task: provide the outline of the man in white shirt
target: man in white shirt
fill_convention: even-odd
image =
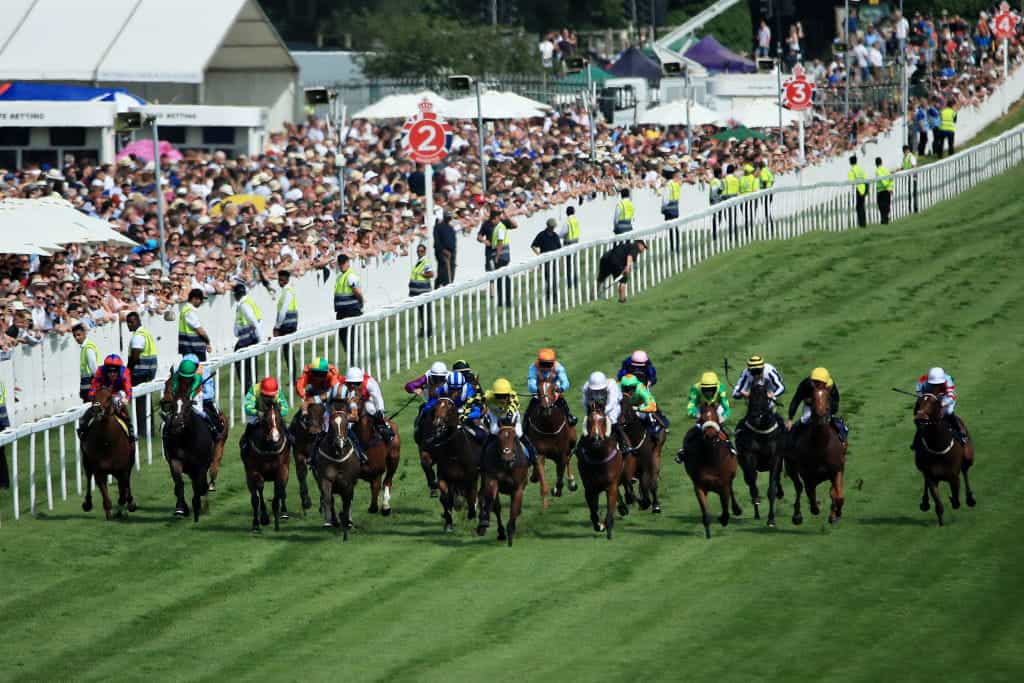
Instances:
[[[554,43],[551,40],[550,35],[546,35],[539,44],[539,50],[541,54],[542,62],[542,66],[546,69],[553,69],[553,58],[555,47]]]
[[[894,24],[894,34],[897,42],[899,54],[903,53],[906,47],[909,31],[909,22],[898,9],[894,14],[893,18]]]

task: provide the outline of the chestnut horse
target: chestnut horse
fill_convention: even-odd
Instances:
[[[810,510],[815,515],[820,514],[820,506],[815,494],[816,487],[827,480],[831,485],[830,489],[831,507],[828,519],[830,524],[836,524],[841,517],[844,500],[844,488],[843,484],[847,444],[841,441],[832,423],[830,408],[830,392],[823,382],[814,382],[811,401],[811,415],[808,423],[795,440],[789,453],[790,466],[786,468],[796,490],[796,498],[794,503],[793,524],[800,525],[803,520],[800,504],[801,492],[806,493]]]
[[[624,515],[628,514],[628,507],[636,500],[633,490],[633,479],[639,476],[640,492],[639,506],[641,510],[651,509],[652,513],[660,514],[661,510],[658,492],[661,464],[661,451],[666,438],[664,428],[655,437],[651,435],[646,423],[639,418],[628,397],[623,396],[620,403],[621,411],[619,422],[627,440],[623,471],[621,480],[625,490],[625,504],[619,504],[619,512]]]
[[[193,410],[189,392],[191,384],[179,381],[176,391],[172,391],[173,383],[168,382],[160,404],[164,425],[162,437],[164,456],[168,463],[173,482],[176,501],[174,516],[184,517],[189,515],[190,511],[184,497],[184,475],[188,474],[192,484],[192,516],[197,523],[203,498],[208,492],[208,471],[213,459],[214,445],[211,432],[205,420]]]
[[[85,489],[86,493],[82,506],[83,511],[88,512],[93,508],[91,479],[94,479],[101,493],[106,520],[112,519],[112,504],[108,491],[108,475],[117,480],[119,491],[117,517],[123,516],[125,509],[133,513],[137,508],[131,493],[130,480],[133,464],[132,451],[126,428],[120,423],[123,418],[117,416],[111,389],[102,388],[97,391],[92,404],[85,414],[87,427],[81,442],[83,470],[86,476]]]
[[[594,531],[599,533],[604,531],[608,540],[611,540],[618,495],[618,489],[623,467],[623,455],[615,437],[612,433],[612,425],[605,414],[604,405],[593,403],[589,408],[585,423],[586,429],[577,449],[578,467],[582,481]],[[598,512],[599,497],[602,491],[606,494],[607,507],[604,522],[600,520]]]
[[[320,506],[324,519],[323,528],[341,528],[343,532],[343,540],[348,540],[348,532],[352,528],[351,507],[356,483],[360,475],[361,465],[349,436],[347,410],[332,410],[329,416],[327,433],[316,442],[315,455],[312,459],[315,464],[315,475],[319,485],[321,500]],[[335,512],[334,495],[339,495],[342,500],[342,512],[340,522]]]
[[[571,466],[571,457],[576,441],[576,428],[569,423],[569,417],[563,409],[555,404],[558,397],[555,381],[549,379],[538,380],[536,399],[526,414],[525,423],[527,435],[536,449],[538,457],[538,469],[544,508],[547,508],[548,487],[543,476],[545,459],[549,459],[556,463],[557,481],[551,492],[554,497],[561,497],[565,487],[565,480],[567,474],[569,491],[576,491],[578,487]]]
[[[324,433],[326,407],[321,403],[312,403],[296,415],[291,424],[291,432],[294,438],[293,453],[302,509],[307,510],[312,507],[307,481],[311,460],[311,450],[317,441]]]
[[[722,436],[722,430],[716,404],[706,403],[701,408],[698,422],[701,433],[700,446],[692,453],[688,451],[684,461],[685,469],[693,484],[695,493],[701,510],[701,517],[706,539],[710,539],[710,517],[708,511],[708,497],[712,492],[719,496],[722,512],[718,520],[723,527],[727,526],[730,518],[730,506],[733,515],[738,516],[743,514],[733,493],[733,483],[737,469],[737,459]]]
[[[479,522],[476,532],[479,537],[485,535],[490,522],[490,513],[493,507],[498,525],[498,541],[506,540],[509,547],[513,545],[517,524],[517,520],[521,512],[524,492],[527,481],[530,464],[526,456],[513,424],[502,424],[499,428],[497,437],[490,440],[482,455],[481,468],[481,506]],[[510,499],[507,527],[503,526],[501,516],[500,494],[508,495]]]
[[[269,523],[264,497],[264,483],[272,480],[274,487],[272,505],[275,531],[279,530],[280,519],[289,519],[286,504],[286,489],[289,473],[291,446],[278,403],[270,400],[261,410],[257,423],[247,430],[247,445],[239,451],[245,469],[253,515],[251,533],[261,533],[261,526]]]
[[[748,410],[741,429],[737,429],[736,442],[739,464],[743,472],[744,479],[749,489],[754,510],[754,519],[760,520],[760,498],[757,480],[759,472],[769,472],[768,496],[769,510],[767,526],[775,528],[775,499],[783,497],[781,479],[783,440],[786,433],[780,425],[780,420],[774,409],[773,402],[768,396],[767,388],[763,382],[756,382],[751,387],[748,399]]]
[[[373,416],[366,412],[366,401],[357,396],[349,396],[347,400],[349,420],[367,458],[367,463],[362,465],[360,478],[369,483],[371,488],[371,501],[367,512],[374,514],[379,511],[384,517],[391,514],[391,497],[394,475],[399,465],[400,451],[400,442],[396,426],[392,421],[388,423],[395,436],[389,444],[379,433]],[[379,509],[378,504],[382,493],[383,498]]]
[[[924,491],[920,506],[921,511],[929,511],[929,493],[934,503],[939,525],[943,525],[944,507],[939,494],[939,482],[945,481],[950,489],[951,497],[950,501],[953,509],[960,509],[960,477],[962,473],[966,495],[966,502],[969,507],[974,507],[976,502],[969,483],[968,472],[974,461],[974,448],[970,439],[965,446],[956,438],[943,418],[943,410],[940,398],[927,392],[918,398],[914,410],[914,422],[920,433],[915,450],[915,464],[924,477]],[[967,430],[961,419],[961,428],[966,435]]]
[[[437,475],[446,533],[454,531],[452,512],[455,507],[456,496],[462,496],[467,504],[467,519],[476,519],[477,484],[480,473],[481,446],[467,428],[461,426],[457,407],[449,397],[438,397],[429,424],[423,426],[424,444],[437,468]]]

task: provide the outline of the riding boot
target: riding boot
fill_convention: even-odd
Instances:
[[[675,460],[678,464],[683,464],[688,454],[691,454],[696,448],[696,442],[700,435],[700,428],[695,424],[687,433],[684,437],[683,446],[677,453]]]
[[[537,461],[537,452],[535,448],[527,435],[525,433],[520,437],[520,441],[525,451],[528,461],[532,464],[536,465]]]
[[[623,451],[627,451],[631,447],[628,438],[622,425],[616,422],[612,427],[612,433],[616,438],[620,447]]]
[[[838,434],[840,441],[845,444],[847,441],[848,429],[842,417],[836,416],[832,416],[832,423]]]
[[[966,445],[968,438],[961,425],[959,418],[953,413],[945,416],[945,420],[952,431],[954,436],[961,445]]]
[[[393,431],[382,413],[378,413],[374,418],[375,419],[378,432],[386,443],[390,443],[394,439],[395,435]]]
[[[567,416],[568,421],[571,426],[575,426],[578,422],[578,418],[572,414],[568,404],[563,395],[560,396],[556,404],[561,407]]]
[[[659,408],[655,414],[657,420],[666,433],[669,433],[670,429],[670,423],[668,418]]]
[[[348,435],[358,458],[361,464],[365,465],[368,463],[368,459],[364,450],[351,424],[348,429]]]

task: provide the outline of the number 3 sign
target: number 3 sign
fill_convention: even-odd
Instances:
[[[425,98],[419,105],[420,113],[407,121],[404,125],[403,153],[409,158],[418,163],[429,164],[437,163],[446,157],[452,142],[452,130],[433,110],[433,105]]]
[[[783,83],[783,103],[789,110],[800,111],[813,107],[813,96],[816,84],[807,80],[804,70],[799,64],[793,67],[793,77]]]

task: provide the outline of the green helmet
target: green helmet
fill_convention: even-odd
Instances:
[[[183,360],[179,366],[178,373],[181,377],[188,378],[194,377],[198,369],[198,364],[191,360]]]
[[[620,385],[623,390],[630,390],[635,389],[640,385],[640,381],[635,375],[631,374],[626,374],[622,379]]]

